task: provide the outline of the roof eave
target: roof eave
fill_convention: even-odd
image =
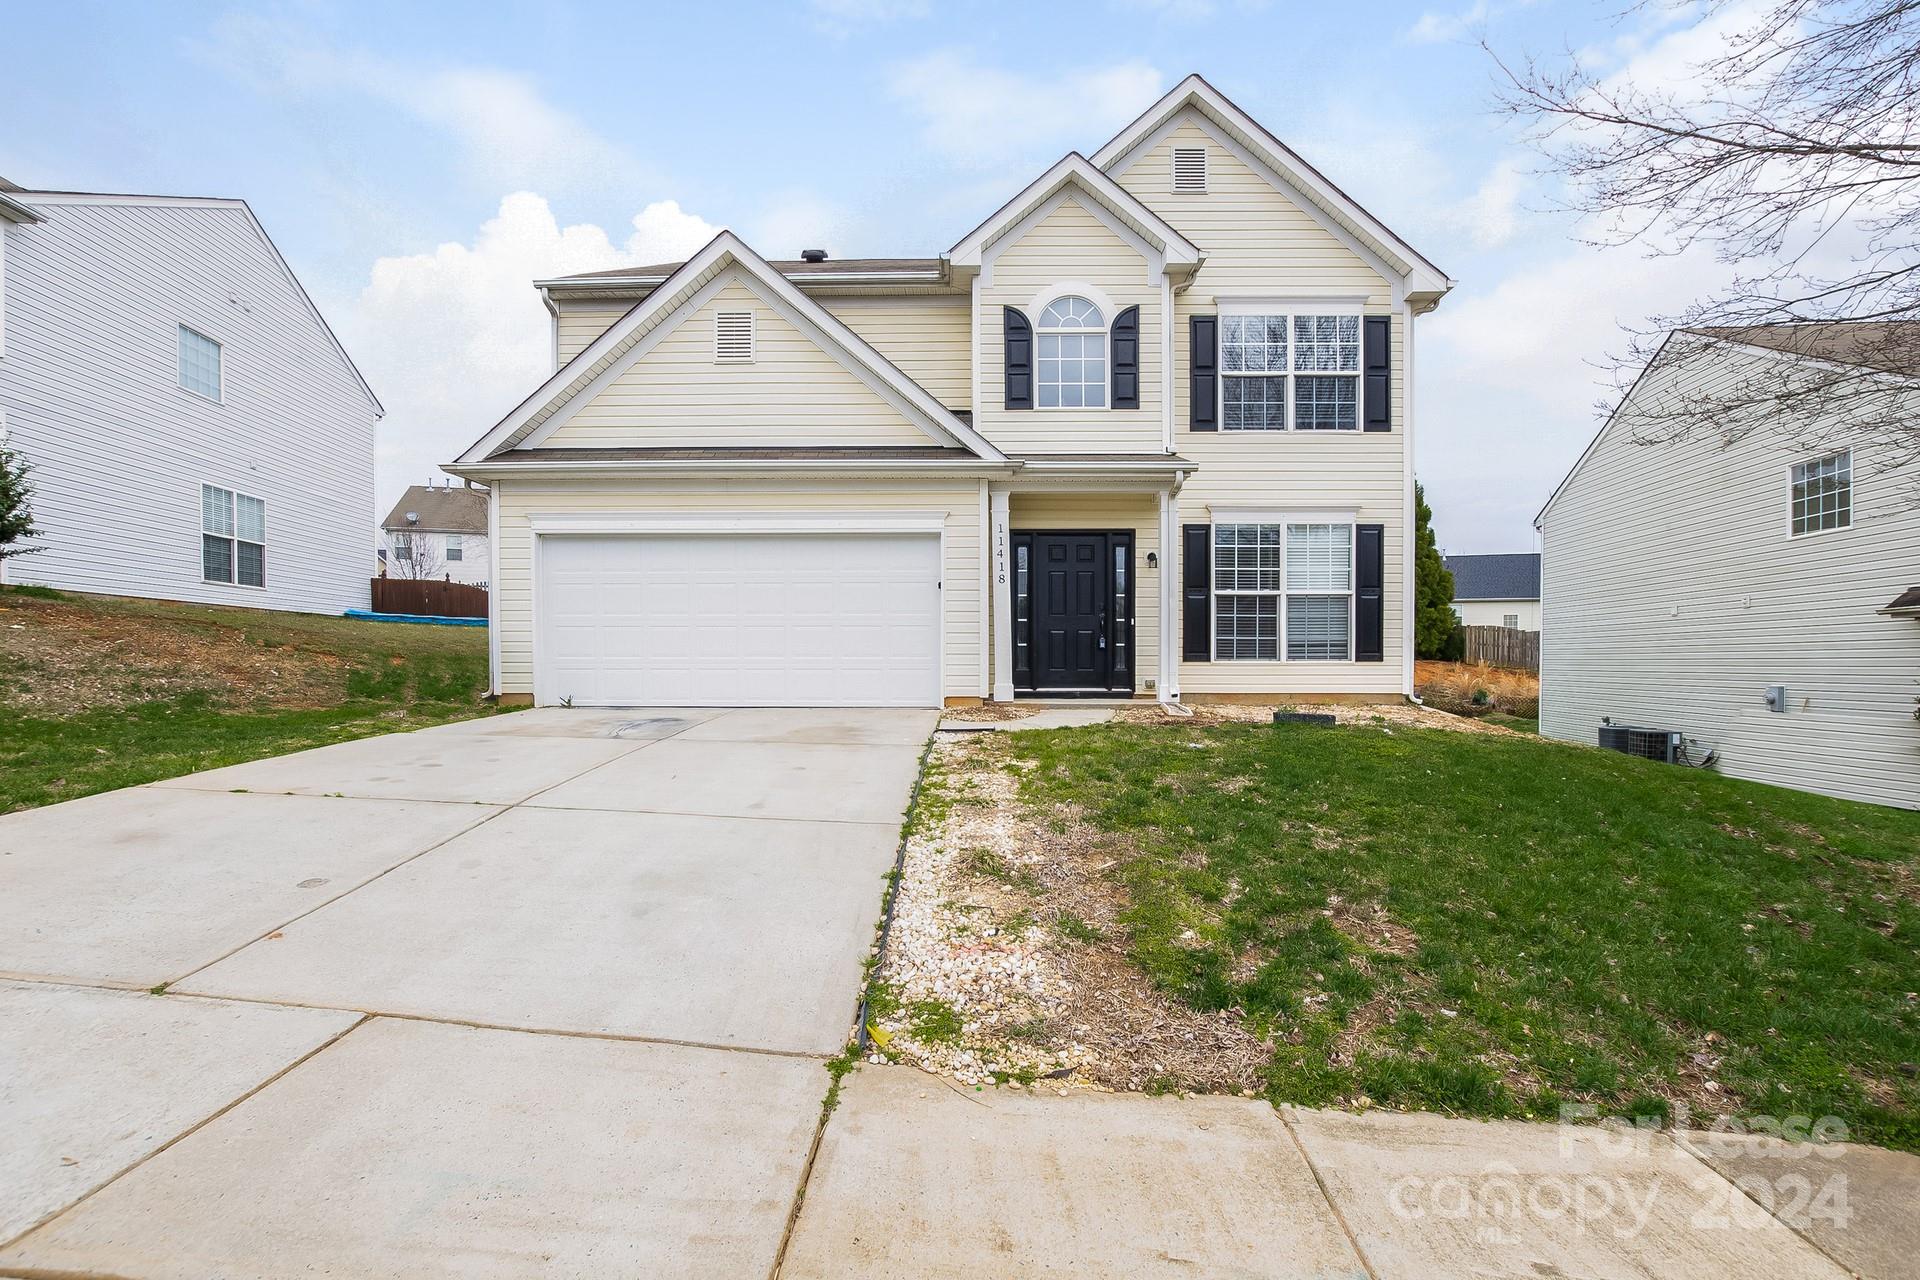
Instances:
[[[536,476],[550,477],[628,475],[735,478],[743,474],[782,474],[819,476],[930,475],[1005,476],[1020,468],[1012,461],[996,462],[976,457],[947,460],[826,459],[744,460],[733,462],[718,460],[536,460],[524,461],[505,456],[480,462],[443,464],[443,470],[465,478]]]

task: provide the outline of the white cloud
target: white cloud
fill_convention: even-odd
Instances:
[[[1403,39],[1416,44],[1452,42],[1477,36],[1491,20],[1511,11],[1528,7],[1536,0],[1509,0],[1505,3],[1496,3],[1491,0],[1477,0],[1465,9],[1450,11],[1427,10],[1403,34]]]
[[[1446,220],[1453,228],[1469,237],[1478,248],[1487,249],[1502,247],[1515,239],[1521,225],[1521,199],[1528,187],[1527,177],[1517,158],[1509,157],[1498,162],[1472,194],[1448,209]]]
[[[250,15],[232,14],[214,24],[209,38],[195,45],[202,58],[266,92],[310,97],[350,92],[400,110],[417,121],[448,133],[458,144],[461,159],[476,178],[497,188],[597,186],[637,176],[637,163],[629,153],[544,97],[530,77],[491,67],[439,67],[402,63],[354,49],[340,48],[300,28]]]
[[[930,0],[809,0],[808,6],[822,26],[837,34],[846,34],[855,27],[882,25],[898,21],[923,19],[931,13]]]
[[[403,486],[439,476],[438,467],[468,446],[550,374],[549,316],[529,282],[539,278],[685,258],[720,229],[669,200],[650,204],[632,219],[632,232],[618,244],[598,225],[560,226],[543,196],[522,192],[506,197],[470,243],[446,242],[428,253],[379,258],[364,288],[342,317],[342,337],[388,409],[380,432],[379,471],[381,501],[392,502]]]
[[[1098,145],[1162,95],[1167,80],[1159,70],[1137,59],[1102,67],[1023,73],[983,65],[969,50],[943,50],[892,66],[888,76],[889,91],[920,119],[925,142],[963,164],[986,166],[1026,157],[1038,148],[1085,149]]]

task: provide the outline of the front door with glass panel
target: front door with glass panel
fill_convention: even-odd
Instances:
[[[1019,531],[1012,534],[1013,570],[1012,589],[1015,686],[1023,693],[1077,695],[1134,690],[1133,537],[1131,531]]]

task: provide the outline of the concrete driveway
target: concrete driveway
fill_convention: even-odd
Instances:
[[[568,711],[549,709],[322,748],[0,818],[0,1125],[0,1272],[160,1277],[441,1274],[766,1275],[785,1235],[829,1080],[821,1062],[844,1045],[898,832],[933,711]]]

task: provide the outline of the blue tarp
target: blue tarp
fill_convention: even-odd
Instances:
[[[344,612],[343,616],[354,619],[370,621],[480,627],[484,627],[488,624],[485,618],[442,617],[410,614],[378,613],[365,610],[350,610]]]

